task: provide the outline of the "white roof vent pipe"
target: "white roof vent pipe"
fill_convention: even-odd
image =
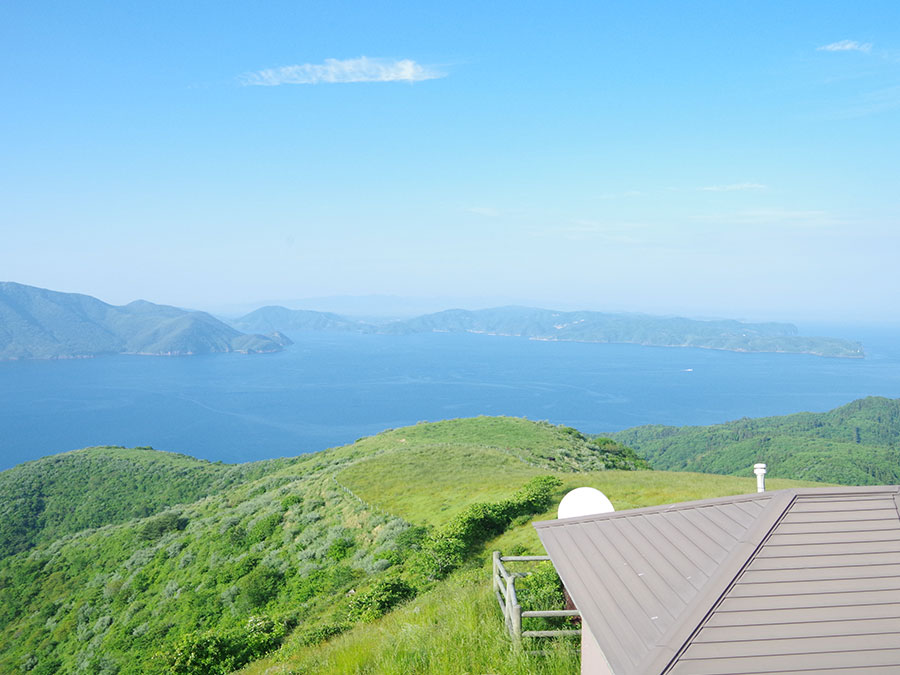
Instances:
[[[765,492],[765,476],[767,469],[767,465],[764,463],[756,463],[753,468],[755,474],[757,478],[757,492],[760,493]]]

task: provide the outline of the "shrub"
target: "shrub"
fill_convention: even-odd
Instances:
[[[175,512],[167,512],[148,520],[143,526],[140,531],[140,537],[145,540],[153,540],[158,538],[168,532],[184,530],[188,523],[188,519]]]
[[[295,494],[291,494],[286,496],[281,500],[281,504],[282,510],[287,511],[290,507],[303,501],[303,498],[299,495]]]
[[[563,484],[558,478],[551,476],[540,476],[531,480],[510,499],[491,504],[477,503],[469,506],[444,527],[428,536],[425,541],[421,552],[419,568],[428,578],[436,579],[442,578],[462,564],[466,557],[491,538],[505,531],[513,519],[545,511],[551,505],[554,491]]]
[[[246,542],[251,545],[265,540],[271,535],[282,520],[282,513],[274,513],[257,520],[248,531],[246,537]]]
[[[208,675],[229,673],[280,645],[285,633],[285,625],[266,617],[251,616],[244,627],[220,631],[209,631],[202,633],[193,633],[182,637],[170,652],[158,654],[157,658],[165,664],[167,672],[183,675]]]
[[[347,557],[355,547],[355,543],[353,539],[349,537],[342,537],[333,541],[328,547],[325,554],[327,558],[335,561],[339,561]]]
[[[305,630],[300,633],[296,641],[300,646],[308,646],[317,644],[325,641],[346,631],[352,625],[347,623],[329,623],[313,627]]]
[[[517,599],[524,610],[557,610],[565,608],[565,598],[563,586],[551,562],[545,561],[535,565],[532,572],[527,576],[518,580],[516,584]],[[523,628],[527,630],[547,630],[562,627],[571,622],[568,617],[532,618],[526,617],[523,621]]]
[[[398,604],[413,597],[416,590],[406,582],[398,577],[390,577],[379,581],[367,591],[356,594],[351,601],[347,617],[352,621],[360,620],[367,621],[375,619],[381,616]]]
[[[253,608],[259,607],[265,604],[277,594],[284,580],[283,574],[269,566],[259,566],[243,578],[238,584],[242,602],[246,606]]]

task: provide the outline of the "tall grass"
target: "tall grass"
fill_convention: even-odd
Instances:
[[[510,675],[573,675],[579,671],[578,644],[571,641],[546,641],[516,648],[505,630],[501,614],[489,584],[489,575],[482,569],[470,569],[453,575],[432,590],[374,623],[362,625],[325,644],[309,648],[293,648],[289,643],[278,656],[278,661],[259,662],[243,671],[246,675],[316,673],[406,675],[421,673],[460,675],[472,673],[502,673]],[[537,654],[530,651],[537,648],[544,653]]]

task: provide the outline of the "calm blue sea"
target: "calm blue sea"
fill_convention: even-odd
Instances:
[[[831,329],[822,333],[863,340],[869,355],[865,360],[828,359],[802,355],[742,354],[707,350],[531,341],[526,339],[452,334],[393,336],[318,333],[293,335],[296,345],[275,355],[222,355],[176,358],[120,356],[68,361],[0,362],[0,470],[42,456],[93,445],[145,445],[214,460],[237,462],[300,454],[350,442],[360,437],[420,421],[480,415],[510,415],[567,424],[589,433],[614,431],[641,424],[712,424],[738,418],[826,410],[870,394],[900,398],[900,330]]]

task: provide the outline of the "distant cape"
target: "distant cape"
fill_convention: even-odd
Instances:
[[[204,312],[186,310],[139,300],[124,306],[114,306],[87,295],[58,292],[11,282],[0,282],[0,360],[84,358],[107,354],[184,355],[226,352],[261,353],[280,351],[291,340],[280,334],[271,335],[245,334]]]

